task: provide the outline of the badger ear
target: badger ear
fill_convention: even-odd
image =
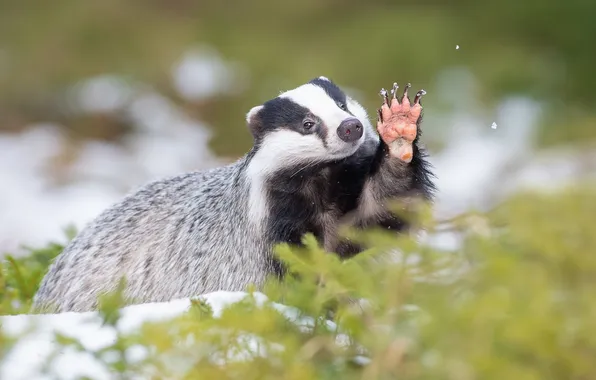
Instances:
[[[263,105],[258,105],[260,106],[256,106],[250,109],[246,116],[246,121],[249,126],[254,122],[256,121],[256,117],[258,113],[263,107]]]
[[[246,121],[249,128],[255,139],[259,132],[261,123],[260,122],[258,117],[258,113],[262,110],[264,106],[263,105],[259,105],[254,107],[250,109],[246,116]]]

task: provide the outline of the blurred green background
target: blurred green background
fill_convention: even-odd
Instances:
[[[212,147],[217,155],[237,156],[249,148],[252,141],[243,123],[244,115],[251,107],[316,76],[325,75],[342,85],[359,90],[364,96],[360,99],[371,112],[378,104],[377,90],[394,82],[409,82],[428,91],[426,103],[428,110],[454,106],[438,102],[432,93],[438,73],[447,68],[465,67],[478,78],[477,98],[489,107],[504,96],[517,94],[531,97],[546,104],[538,140],[543,146],[565,142],[581,143],[596,138],[596,76],[593,71],[596,66],[596,1],[590,0],[506,0],[489,2],[464,0],[442,1],[365,1],[343,0],[284,2],[277,1],[109,0],[96,1],[68,0],[0,0],[0,131],[19,131],[36,122],[55,122],[62,126],[74,144],[83,139],[116,140],[131,127],[126,119],[110,113],[84,114],[66,111],[61,106],[68,88],[83,79],[108,73],[147,84],[179,105],[191,115],[198,115],[213,128]],[[248,78],[238,91],[198,100],[185,99],[172,86],[172,67],[190,47],[210,45],[226,60],[241,63]]]

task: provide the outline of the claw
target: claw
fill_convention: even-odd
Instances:
[[[407,98],[408,96],[408,90],[411,86],[411,84],[409,83],[407,83],[404,89],[402,100]]]
[[[418,91],[416,95],[414,100],[414,104],[419,104],[422,96],[426,95],[426,91],[422,89],[423,90]]]
[[[395,99],[396,99],[397,90],[399,87],[397,83],[395,82],[394,81],[393,87],[391,91],[392,95],[393,95],[392,98]]]
[[[382,122],[383,122],[383,118],[381,109],[379,109],[377,110],[378,114],[378,120]]]
[[[382,88],[380,92],[380,94],[383,98],[386,105],[389,106],[389,100],[387,91],[383,88]]]

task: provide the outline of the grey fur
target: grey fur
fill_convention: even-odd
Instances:
[[[242,290],[247,283],[261,284],[264,280],[263,274],[270,272],[271,261],[264,255],[254,253],[267,251],[268,245],[265,237],[251,231],[246,219],[248,188],[241,169],[245,163],[245,159],[226,167],[187,174],[151,183],[104,212],[78,235],[57,259],[46,276],[35,298],[35,307],[46,305],[56,311],[83,311],[97,308],[97,296],[103,292],[114,290],[122,276],[126,275],[128,297],[135,301],[161,301],[223,289],[230,290]]]

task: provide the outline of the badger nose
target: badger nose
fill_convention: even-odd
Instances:
[[[352,142],[356,141],[362,137],[363,133],[363,127],[361,123],[358,119],[354,118],[348,118],[341,122],[337,130],[337,133],[341,140],[348,142]]]

